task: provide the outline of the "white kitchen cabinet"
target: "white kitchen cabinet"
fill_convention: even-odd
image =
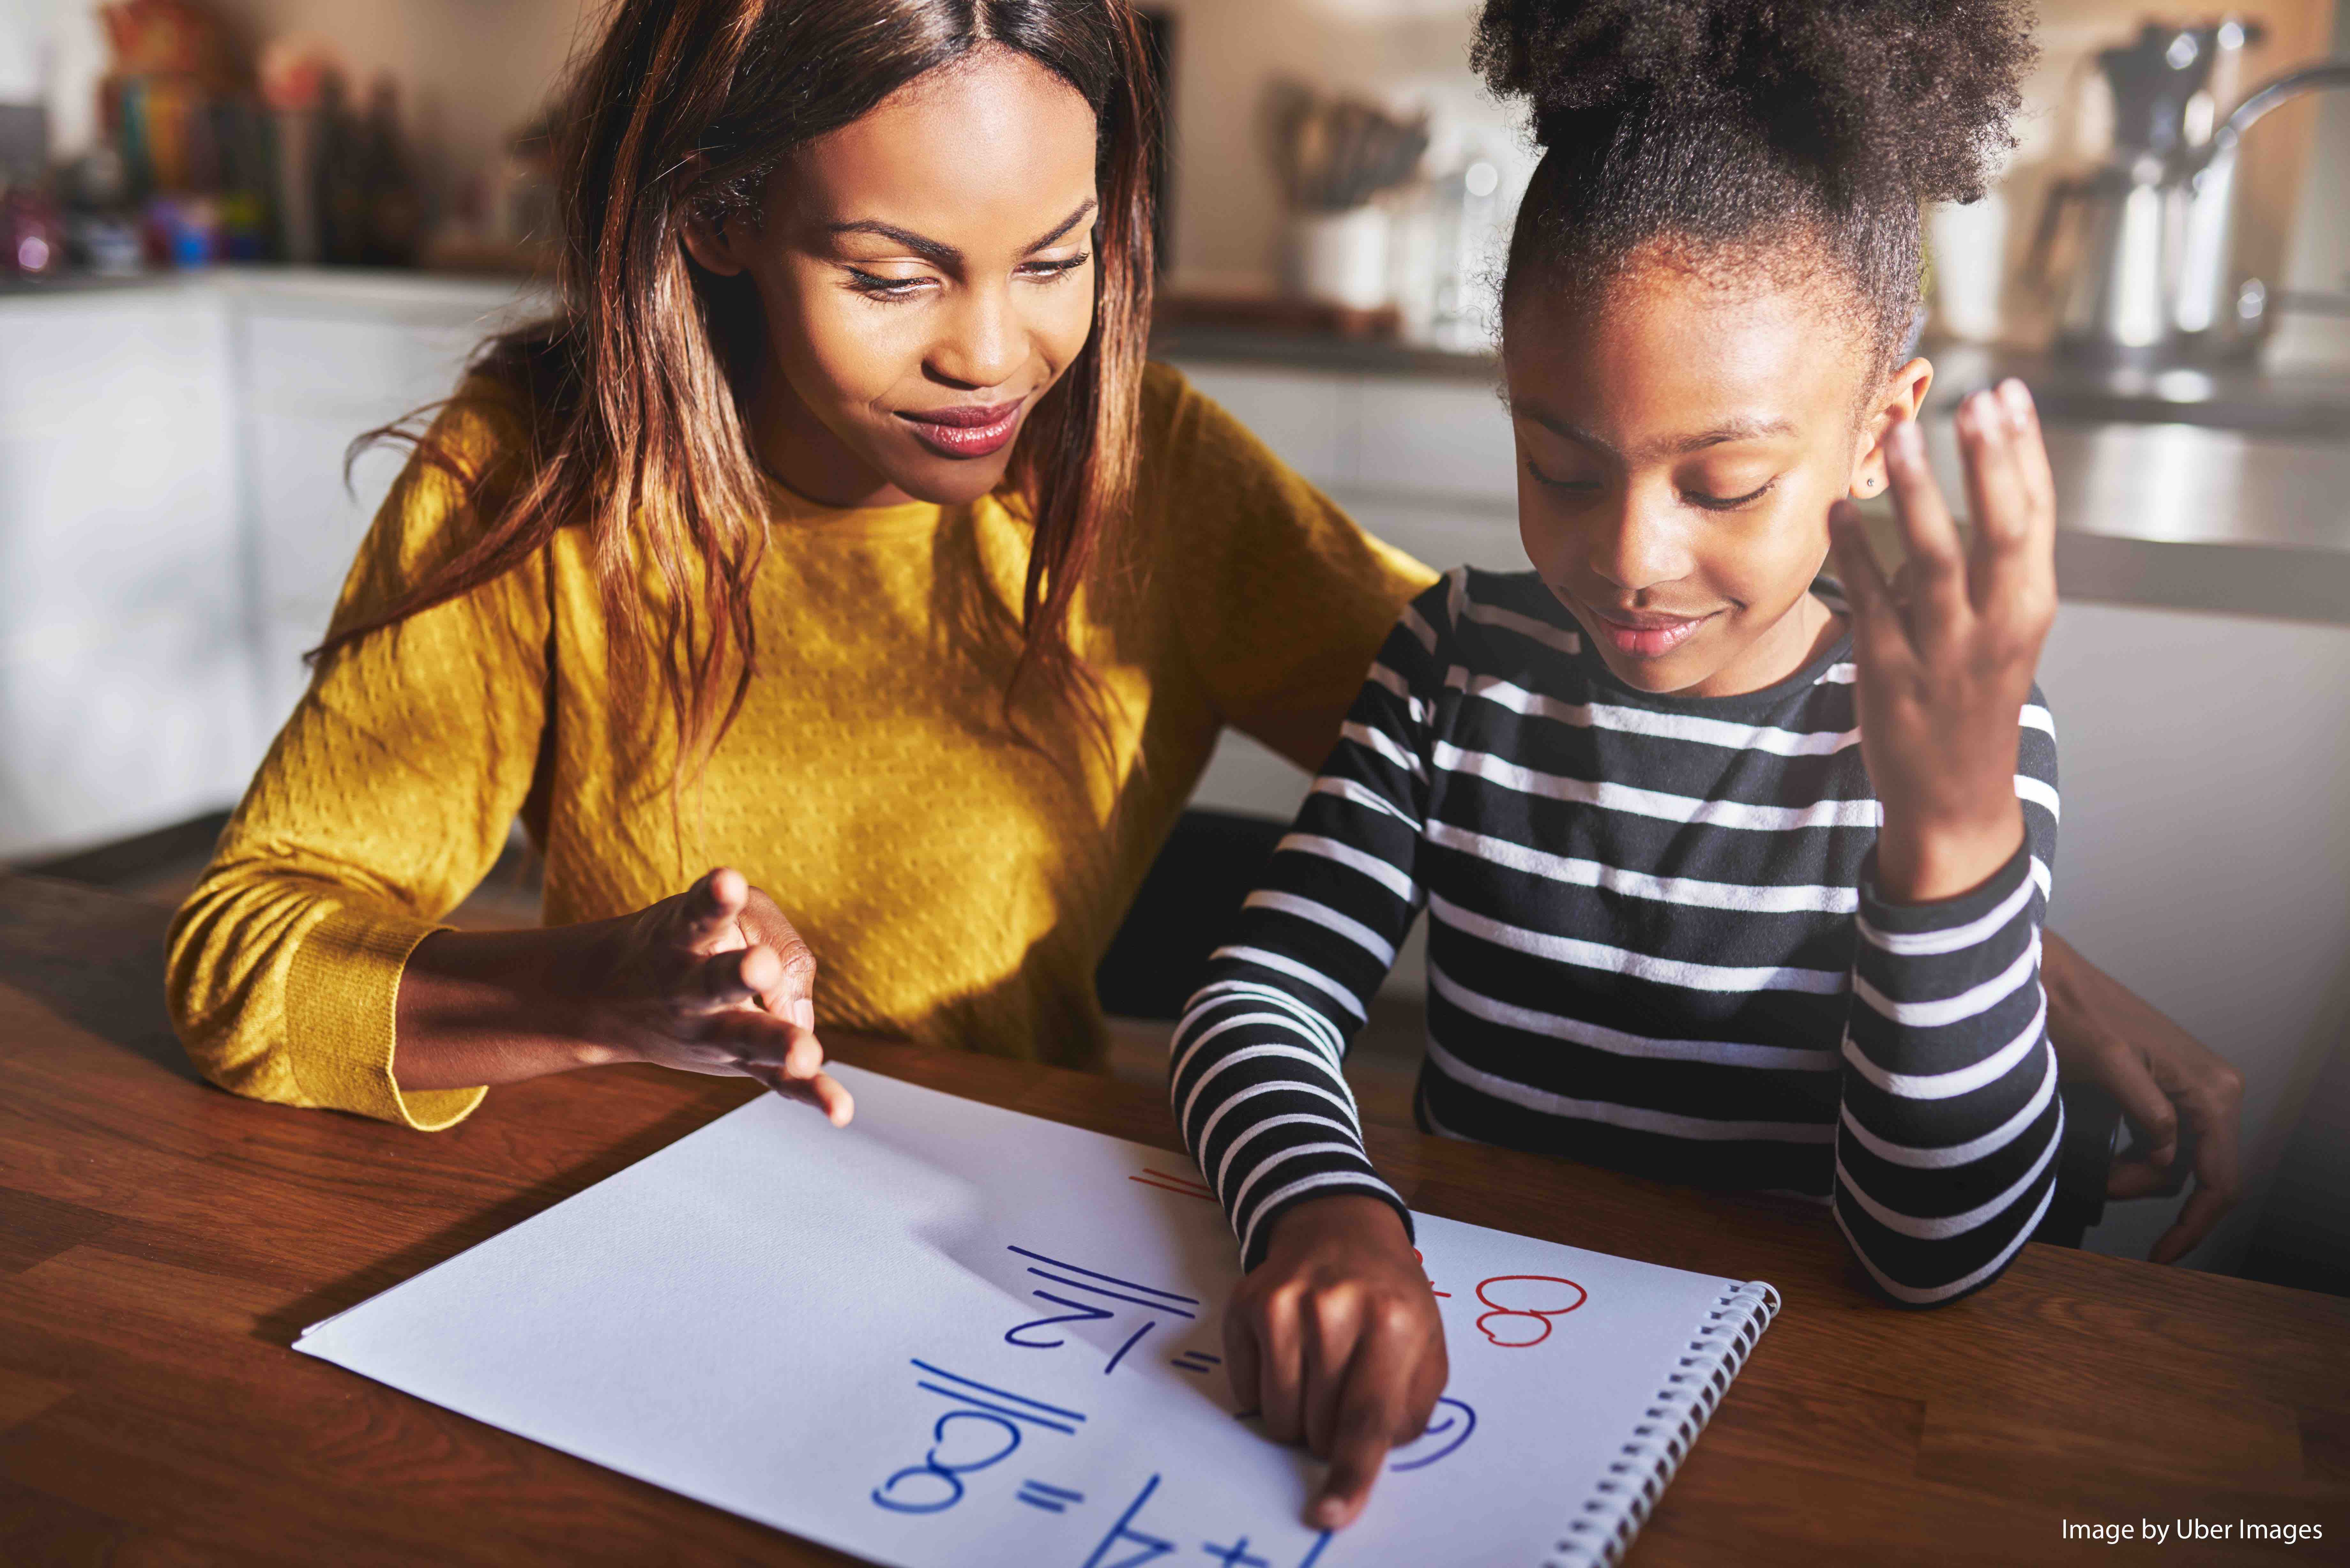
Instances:
[[[2330,1053],[2350,1036],[2350,628],[2068,600],[2043,656],[2040,678],[2057,727],[2063,805],[2050,924],[2096,962],[2230,1061],[2244,1074],[2247,1199],[2195,1260],[2225,1271],[2240,1261],[2305,1095]],[[2089,1239],[2096,1250],[2142,1256],[2176,1211],[2177,1201],[2115,1204]]]
[[[137,834],[234,802],[307,679],[298,656],[317,640],[359,540],[400,460],[382,452],[362,458],[346,490],[341,458],[352,437],[450,391],[466,352],[517,304],[512,284],[380,275],[228,272],[121,288],[0,297],[0,857],[26,858]]]
[[[486,334],[530,306],[509,283],[487,281],[298,275],[296,283],[241,289],[237,302],[242,371],[240,405],[251,537],[259,722],[266,733],[278,728],[307,682],[302,654],[318,643],[362,535],[406,459],[403,448],[380,443],[360,452],[345,480],[345,456],[355,438],[450,395],[468,357]]]
[[[234,438],[232,333],[225,303],[210,291],[168,287],[7,300],[0,309],[0,857],[28,857],[153,828],[236,798],[257,758]]]

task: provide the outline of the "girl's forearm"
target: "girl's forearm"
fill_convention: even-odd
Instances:
[[[2025,827],[2020,804],[2011,789],[1976,821],[1930,821],[1887,800],[1877,842],[1876,877],[1877,896],[1892,903],[1908,905],[1939,902],[1964,896],[1994,877],[2025,842]]]
[[[619,1051],[592,1043],[581,982],[592,965],[601,933],[600,924],[506,931],[441,931],[429,936],[412,951],[403,971],[396,1003],[394,1078],[403,1090],[434,1090],[505,1084],[621,1059]]]

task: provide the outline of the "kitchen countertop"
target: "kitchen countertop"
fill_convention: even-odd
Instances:
[[[2058,566],[2061,592],[2073,598],[2350,626],[2350,374],[2271,377],[2250,366],[2160,371],[2092,370],[2049,358],[1946,344],[1927,348],[1939,371],[1926,419],[1938,465],[1955,495],[1961,491],[1949,415],[1964,392],[2014,374],[2031,383],[2042,410],[2060,487]],[[1347,377],[1400,378],[1492,385],[1500,371],[1492,354],[1455,354],[1399,343],[1188,329],[1160,336],[1153,353],[1177,361]]]
[[[1939,465],[1955,486],[1958,469],[1946,415],[1963,391],[2012,373],[2030,380],[2043,409],[2060,485],[2059,585],[2067,597],[2350,626],[2350,373],[2269,377],[2251,368],[2095,372],[2049,359],[1947,344],[1928,348],[1940,373],[1927,415]],[[405,317],[413,313],[442,315],[452,300],[482,298],[485,313],[525,286],[516,279],[407,272],[237,267],[131,279],[65,278],[0,285],[0,311],[38,303],[168,292],[268,297],[273,307]],[[1492,386],[1500,373],[1496,358],[1387,341],[1183,327],[1159,334],[1153,355],[1183,363],[1295,372],[1343,381],[1414,381],[1463,388]]]

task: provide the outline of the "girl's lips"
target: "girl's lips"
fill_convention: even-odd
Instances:
[[[1678,647],[1711,618],[1711,615],[1690,618],[1643,615],[1637,622],[1619,621],[1596,611],[1592,617],[1601,635],[1621,653],[1637,658],[1658,658]]]
[[[942,456],[959,459],[981,458],[1000,451],[1014,438],[1024,399],[987,407],[959,406],[919,412],[899,411],[898,417],[906,421],[918,440]]]

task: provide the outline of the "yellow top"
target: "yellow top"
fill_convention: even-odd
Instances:
[[[1092,971],[1227,722],[1294,756],[1325,742],[1399,609],[1431,575],[1365,534],[1172,369],[1152,366],[1145,381],[1139,503],[1109,586],[1079,600],[1074,644],[1114,696],[1109,756],[1091,756],[1040,698],[1022,709],[1061,764],[1017,743],[1001,713],[1031,536],[1024,520],[993,497],[960,507],[820,508],[775,488],[769,548],[754,589],[759,670],[740,715],[677,811],[659,698],[617,702],[607,679],[600,601],[582,540],[570,529],[507,576],[326,661],[272,748],[170,935],[168,992],[173,1018],[195,1064],[220,1085],[265,1100],[349,1110],[437,1130],[469,1115],[486,1090],[400,1091],[392,1074],[394,1003],[406,955],[482,880],[519,815],[545,857],[544,918],[551,924],[609,918],[677,893],[712,865],[731,864],[775,897],[818,956],[818,1023],[1078,1066],[1097,1062],[1103,1040]],[[450,480],[412,463],[379,514],[344,588],[338,618],[380,604],[458,537],[463,509]],[[475,388],[443,418],[442,435],[470,455],[517,452],[519,424]]]

